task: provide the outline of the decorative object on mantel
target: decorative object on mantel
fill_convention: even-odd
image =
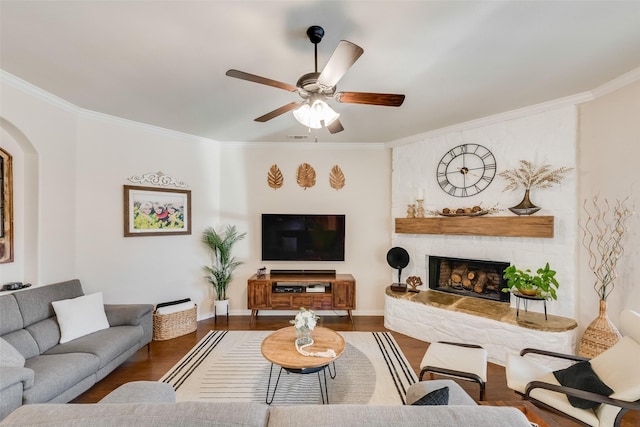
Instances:
[[[557,295],[556,291],[560,284],[555,277],[556,271],[551,269],[548,262],[544,268],[538,268],[535,275],[529,269],[523,270],[519,269],[514,265],[507,267],[504,271],[503,278],[507,280],[507,287],[501,290],[504,292],[518,292],[523,295],[528,296],[534,296],[548,300],[550,299],[557,300]]]
[[[424,199],[419,199],[417,201],[416,199],[417,206],[416,211],[416,215],[414,215],[418,218],[424,218],[425,216],[425,210],[423,206]]]
[[[588,265],[596,277],[594,288],[599,297],[599,314],[586,329],[579,344],[578,355],[585,357],[595,357],[615,344],[621,337],[620,333],[607,316],[607,299],[615,287],[615,280],[617,276],[617,263],[624,251],[622,242],[627,230],[626,222],[633,213],[626,205],[630,197],[617,201],[612,206],[606,198],[602,202],[597,195],[589,203],[586,198],[583,204],[583,208],[587,216],[586,222],[579,225],[583,232],[582,244],[588,252],[589,258]]]
[[[338,165],[334,165],[331,170],[329,179],[330,185],[334,189],[338,190],[342,189],[345,185],[345,177],[343,172]]]
[[[500,211],[496,206],[488,209],[483,209],[481,206],[477,205],[472,207],[458,208],[444,208],[440,211],[429,211],[429,213],[435,216],[457,217],[460,216],[480,216],[485,215],[489,213],[496,213]]]
[[[416,205],[414,204],[408,204],[407,207],[407,218],[416,218]]]
[[[533,204],[530,199],[530,190],[533,188],[545,189],[549,188],[555,184],[560,184],[565,174],[574,168],[562,167],[552,170],[550,165],[538,165],[525,160],[520,160],[520,167],[504,171],[498,174],[508,182],[503,191],[509,190],[514,191],[522,187],[526,190],[522,201],[517,205],[508,209],[518,215],[530,215],[540,210],[541,208]]]
[[[410,292],[419,292],[418,287],[423,285],[422,279],[418,276],[409,276],[407,279],[407,285],[411,287],[411,288],[407,290]]]
[[[304,163],[298,166],[297,173],[297,183],[306,190],[306,189],[314,186],[316,182],[316,173],[313,167],[306,163]]]
[[[166,175],[160,171],[156,173],[147,173],[140,176],[134,175],[127,180],[134,183],[144,184],[146,183],[155,185],[164,186],[174,186],[178,188],[186,188],[189,186],[182,181],[180,181],[173,177]]]
[[[270,168],[267,175],[267,182],[269,186],[275,190],[283,186],[284,178],[282,173],[277,165],[278,164],[273,164]]]

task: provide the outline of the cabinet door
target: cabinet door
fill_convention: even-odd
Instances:
[[[355,309],[355,282],[347,281],[338,281],[332,283],[333,303],[335,309]]]
[[[271,308],[271,284],[266,281],[248,281],[248,309],[260,309]]]

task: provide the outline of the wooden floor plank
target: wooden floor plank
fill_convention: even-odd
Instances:
[[[252,323],[249,316],[229,316],[216,319],[207,319],[199,322],[197,331],[174,339],[163,341],[154,341],[147,347],[140,350],[109,375],[89,390],[74,400],[73,403],[95,403],[119,386],[130,381],[143,380],[158,380],[211,329],[227,330],[275,330],[288,326],[292,316],[260,316]],[[388,331],[384,326],[384,318],[380,316],[355,316],[352,324],[346,316],[325,316],[321,318],[321,325],[338,331]],[[520,400],[518,395],[507,387],[504,367],[489,362],[485,399],[489,401],[509,401]],[[428,346],[428,343],[397,333],[392,333],[414,370],[419,374],[421,361]],[[540,409],[550,418],[557,422],[560,427],[572,427],[580,425],[562,416]],[[623,420],[623,427],[630,427],[640,425],[640,412],[629,412]],[[475,399],[478,395],[478,384],[468,381],[456,380]]]

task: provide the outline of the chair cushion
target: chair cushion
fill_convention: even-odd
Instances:
[[[554,371],[553,374],[561,385],[568,387],[595,393],[606,396],[611,395],[614,390],[607,386],[592,369],[591,364],[587,361],[583,361],[575,364],[563,370]],[[573,396],[568,396],[568,399],[572,406],[583,409],[592,409],[598,407],[600,403],[587,400]]]
[[[92,294],[74,298],[52,302],[60,327],[60,344],[62,344],[83,336],[100,330],[109,328],[109,324],[104,309],[102,292]]]
[[[444,387],[433,391],[429,393],[412,403],[412,405],[448,405],[449,397],[449,387]]]
[[[506,365],[505,369],[507,384],[509,388],[522,394],[525,393],[527,384],[532,381],[537,380],[547,374],[551,373],[553,370],[543,363],[538,362],[533,359],[510,353],[507,353]]]
[[[437,342],[430,344],[420,364],[421,370],[428,366],[455,370],[466,373],[477,374],[485,383],[487,380],[487,351],[482,348],[473,348]]]

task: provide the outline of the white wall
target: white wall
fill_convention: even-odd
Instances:
[[[262,263],[259,252],[260,212],[334,212],[347,214],[346,262],[336,263],[274,263],[268,268],[330,268],[342,273],[352,273],[357,281],[357,314],[383,314],[383,290],[387,284],[385,255],[390,241],[390,150],[381,145],[265,144],[221,143],[79,109],[6,73],[1,73],[2,141],[17,158],[16,193],[16,263],[0,265],[0,282],[25,281],[37,286],[78,277],[86,292],[103,291],[108,303],[142,302],[155,303],[189,296],[198,304],[200,318],[212,315],[212,291],[204,277],[203,266],[209,263],[208,251],[200,240],[204,228],[232,223],[249,236],[238,245],[236,256],[245,263],[237,272],[230,289],[232,314],[247,314],[246,281]],[[192,236],[123,237],[123,184],[134,185],[126,178],[154,172],[162,172],[187,183],[192,193]],[[303,191],[295,182],[295,169],[302,162],[310,163],[318,173],[316,186]],[[285,186],[276,192],[266,185],[266,172],[273,163],[279,164],[285,176]],[[329,188],[328,171],[336,163],[346,174],[346,186],[339,191]]]
[[[425,207],[427,211],[440,211],[444,208],[462,208],[477,205],[486,208],[497,208],[502,210],[494,215],[515,215],[506,209],[520,202],[525,191],[502,192],[507,182],[497,175],[485,190],[474,196],[462,198],[450,196],[440,188],[436,179],[437,164],[447,151],[463,143],[477,143],[489,149],[496,158],[497,172],[519,167],[519,160],[527,160],[540,164],[548,164],[555,168],[563,166],[576,168],[577,110],[571,105],[542,112],[528,113],[524,111],[516,118],[493,117],[440,132],[436,135],[426,134],[393,149],[392,195],[392,211],[394,217],[405,217],[407,205],[415,201],[415,187],[424,188]],[[532,189],[531,201],[542,208],[536,215],[554,215],[554,235],[553,239],[539,238],[393,234],[393,245],[406,248],[412,258],[405,275],[419,275],[427,286],[426,256],[430,255],[509,262],[519,267],[535,270],[549,262],[551,267],[556,270],[559,283],[558,300],[547,304],[549,313],[574,318],[576,313],[576,229],[577,225],[576,204],[576,170],[567,174],[562,184],[546,190]],[[529,304],[530,311],[543,311],[542,304]]]
[[[582,201],[598,195],[601,199],[606,198],[612,202],[631,196],[628,206],[637,210],[640,206],[640,179],[637,172],[640,153],[640,81],[635,82],[580,106],[580,129],[579,162],[580,166],[579,213],[581,222],[586,219],[582,209]],[[633,309],[640,312],[640,266],[637,261],[640,257],[640,218],[637,213],[628,220],[628,233],[623,242],[624,253],[618,262],[618,277],[615,281],[615,290],[608,299],[608,313],[611,320],[618,325],[618,314],[625,309]],[[595,281],[593,273],[587,267],[587,252],[580,247],[579,256],[579,280],[580,286],[579,299],[580,311],[578,320],[581,327],[586,327],[598,314],[598,297],[592,287]]]
[[[236,224],[239,230],[248,232],[248,237],[241,245],[241,254],[246,262],[238,271],[230,288],[232,311],[247,306],[246,279],[264,264],[268,269],[334,269],[339,273],[352,273],[356,280],[356,314],[382,314],[384,288],[388,286],[386,258],[390,239],[389,214],[390,192],[390,151],[379,144],[253,144],[225,143],[222,148],[221,189],[222,223]],[[329,213],[346,215],[345,262],[261,262],[260,218],[261,213]],[[296,170],[301,163],[309,163],[316,172],[316,185],[305,190],[296,183]],[[277,191],[267,185],[267,173],[272,164],[277,164],[284,176],[284,185]],[[329,171],[337,163],[346,176],[346,186],[339,191],[329,186]]]

